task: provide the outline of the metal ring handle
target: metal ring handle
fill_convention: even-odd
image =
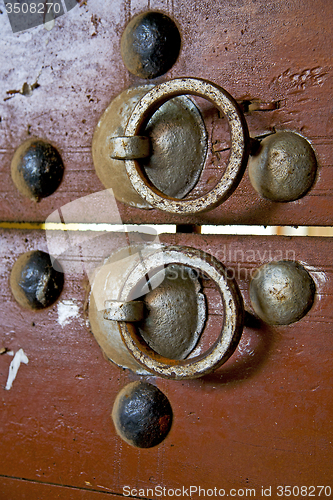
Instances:
[[[196,95],[206,99],[215,105],[228,118],[231,136],[231,151],[227,167],[219,182],[209,193],[194,200],[181,200],[164,195],[153,186],[144,176],[136,160],[125,160],[126,170],[132,185],[141,198],[155,208],[172,213],[196,213],[205,211],[213,208],[227,199],[237,187],[245,170],[249,154],[249,133],[244,116],[237,103],[230,94],[216,84],[201,79],[191,78],[182,78],[169,81],[156,86],[143,96],[134,109],[131,115],[125,131],[125,136],[132,137],[139,135],[155,111],[164,103],[174,97],[185,94]]]
[[[131,271],[124,284],[121,295],[123,300],[127,299],[146,274],[150,274],[161,265],[161,252],[164,266],[171,264],[179,264],[197,269],[211,278],[218,288],[222,299],[224,311],[224,319],[220,335],[213,345],[205,352],[195,357],[183,360],[175,360],[162,357],[150,348],[138,333],[134,324],[123,321],[119,321],[120,332],[127,348],[136,360],[148,370],[162,377],[176,379],[197,378],[213,371],[227,361],[237,347],[242,333],[244,320],[244,309],[242,296],[235,280],[227,277],[227,268],[212,256],[207,254],[203,256],[201,252],[195,249],[184,247],[172,247],[158,250],[145,258],[143,262]]]

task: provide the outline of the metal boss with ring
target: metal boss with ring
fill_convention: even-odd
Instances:
[[[202,79],[190,78],[180,78],[154,86],[145,86],[123,92],[110,105],[103,115],[95,131],[92,149],[96,172],[105,186],[113,189],[116,198],[130,205],[142,208],[156,208],[171,213],[190,214],[210,210],[225,201],[237,187],[245,170],[249,154],[249,134],[244,116],[238,104],[227,91],[215,84]],[[231,149],[228,163],[222,176],[213,189],[206,194],[191,200],[181,199],[191,191],[199,179],[205,160],[207,149],[207,136],[200,113],[192,101],[183,95],[194,95],[207,99],[222,113],[227,117],[231,136]],[[177,139],[180,119],[176,111],[170,109],[171,102],[181,108],[178,113],[182,115],[181,131],[182,137]],[[166,159],[163,155],[163,149],[156,154],[160,142],[167,142]],[[147,125],[152,131],[153,148],[145,132]],[[150,156],[159,174],[157,176],[148,164]],[[177,190],[172,188],[177,178]],[[168,126],[161,125],[167,121]],[[138,161],[144,158],[144,163]],[[168,140],[165,133],[169,133]]]
[[[227,268],[213,256],[188,247],[168,247],[157,245],[149,248],[145,255],[143,250],[131,255],[127,248],[110,257],[98,271],[93,281],[90,299],[89,318],[94,336],[107,357],[119,366],[130,369],[139,374],[152,374],[171,379],[188,379],[200,377],[213,371],[226,362],[236,349],[242,335],[244,319],[244,309],[242,296],[235,280],[227,276]],[[170,267],[173,271],[177,265],[177,274],[193,269],[211,279],[220,294],[223,305],[223,320],[220,333],[216,341],[205,352],[188,357],[198,343],[206,322],[207,313],[205,304],[199,289],[195,287],[196,280],[168,278],[167,271]],[[186,327],[192,322],[186,335]]]

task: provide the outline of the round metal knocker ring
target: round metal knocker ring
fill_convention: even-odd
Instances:
[[[158,354],[147,345],[138,332],[134,324],[119,320],[120,333],[127,348],[136,360],[149,371],[162,377],[174,379],[187,379],[199,377],[211,372],[226,362],[235,350],[239,342],[243,330],[244,314],[243,300],[235,280],[228,277],[226,268],[216,259],[212,256],[191,248],[179,247],[172,247],[158,250],[144,258],[143,262],[131,271],[124,284],[121,295],[123,299],[127,299],[146,275],[152,275],[154,271],[163,265],[180,264],[198,270],[213,280],[221,296],[224,310],[224,319],[220,334],[212,346],[205,352],[192,358],[181,360],[168,359]]]
[[[154,187],[143,174],[137,160],[125,160],[126,170],[132,185],[139,195],[142,198],[154,208],[173,213],[196,213],[205,211],[213,208],[227,199],[237,187],[245,170],[249,153],[249,135],[247,126],[244,116],[237,103],[224,89],[208,81],[194,78],[181,78],[160,84],[149,91],[138,103],[132,113],[125,131],[125,136],[132,137],[139,135],[155,111],[165,102],[174,97],[186,94],[195,95],[206,99],[216,106],[228,119],[231,137],[231,150],[228,165],[220,180],[210,192],[198,198],[191,200],[182,200],[166,196]]]

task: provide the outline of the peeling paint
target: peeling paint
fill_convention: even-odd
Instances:
[[[71,299],[69,300],[62,300],[64,301],[58,303],[57,307],[58,311],[58,323],[63,327],[73,321],[73,319],[78,318],[80,317],[79,310],[79,305],[78,305],[76,300],[75,299]]]
[[[9,368],[9,372],[7,382],[5,388],[6,390],[10,390],[14,381],[16,377],[21,363],[28,364],[29,360],[21,347],[16,353],[13,359],[10,364]]]
[[[0,355],[6,354],[12,356],[14,356],[14,351],[12,351],[5,347],[2,347],[0,350]]]

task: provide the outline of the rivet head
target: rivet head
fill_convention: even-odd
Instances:
[[[112,418],[117,432],[120,437],[130,445],[141,448],[149,448],[160,444],[166,437],[170,430],[172,422],[172,410],[168,399],[158,388],[146,382],[141,381],[137,381],[127,385],[120,391],[115,400],[112,412]]]
[[[42,309],[47,307],[54,303],[58,298],[62,290],[64,281],[64,277],[63,273],[53,267],[49,254],[41,251],[31,251],[21,255],[15,263],[12,269],[10,279],[10,283],[13,295],[17,302],[23,307],[29,309]],[[57,264],[58,269],[60,264]]]
[[[254,155],[249,158],[249,176],[252,184],[256,191],[263,197],[270,200],[278,202],[289,202],[299,199],[307,193],[315,181],[317,168],[317,163],[315,154],[309,142],[303,137],[297,133],[286,131],[282,131],[268,136],[261,141],[259,146]]]
[[[13,181],[19,191],[25,196],[35,201],[40,201],[40,199],[47,197],[53,193],[59,186],[63,176],[64,166],[60,155],[56,149],[51,144],[40,139],[29,139],[19,146],[14,154],[11,165],[11,172]]]
[[[159,12],[148,12],[139,15],[133,18],[126,27],[121,40],[121,54],[125,65],[131,73],[141,78],[150,79],[160,76],[167,72],[173,65],[176,61],[179,54],[181,42],[180,34],[176,25],[169,17]]]
[[[271,262],[262,266],[256,270],[250,284],[250,298],[252,306],[257,316],[265,322],[272,325],[287,325],[295,322],[301,319],[309,311],[313,304],[315,292],[315,285],[311,276],[302,265],[297,262],[291,261],[279,261],[277,262]]]

